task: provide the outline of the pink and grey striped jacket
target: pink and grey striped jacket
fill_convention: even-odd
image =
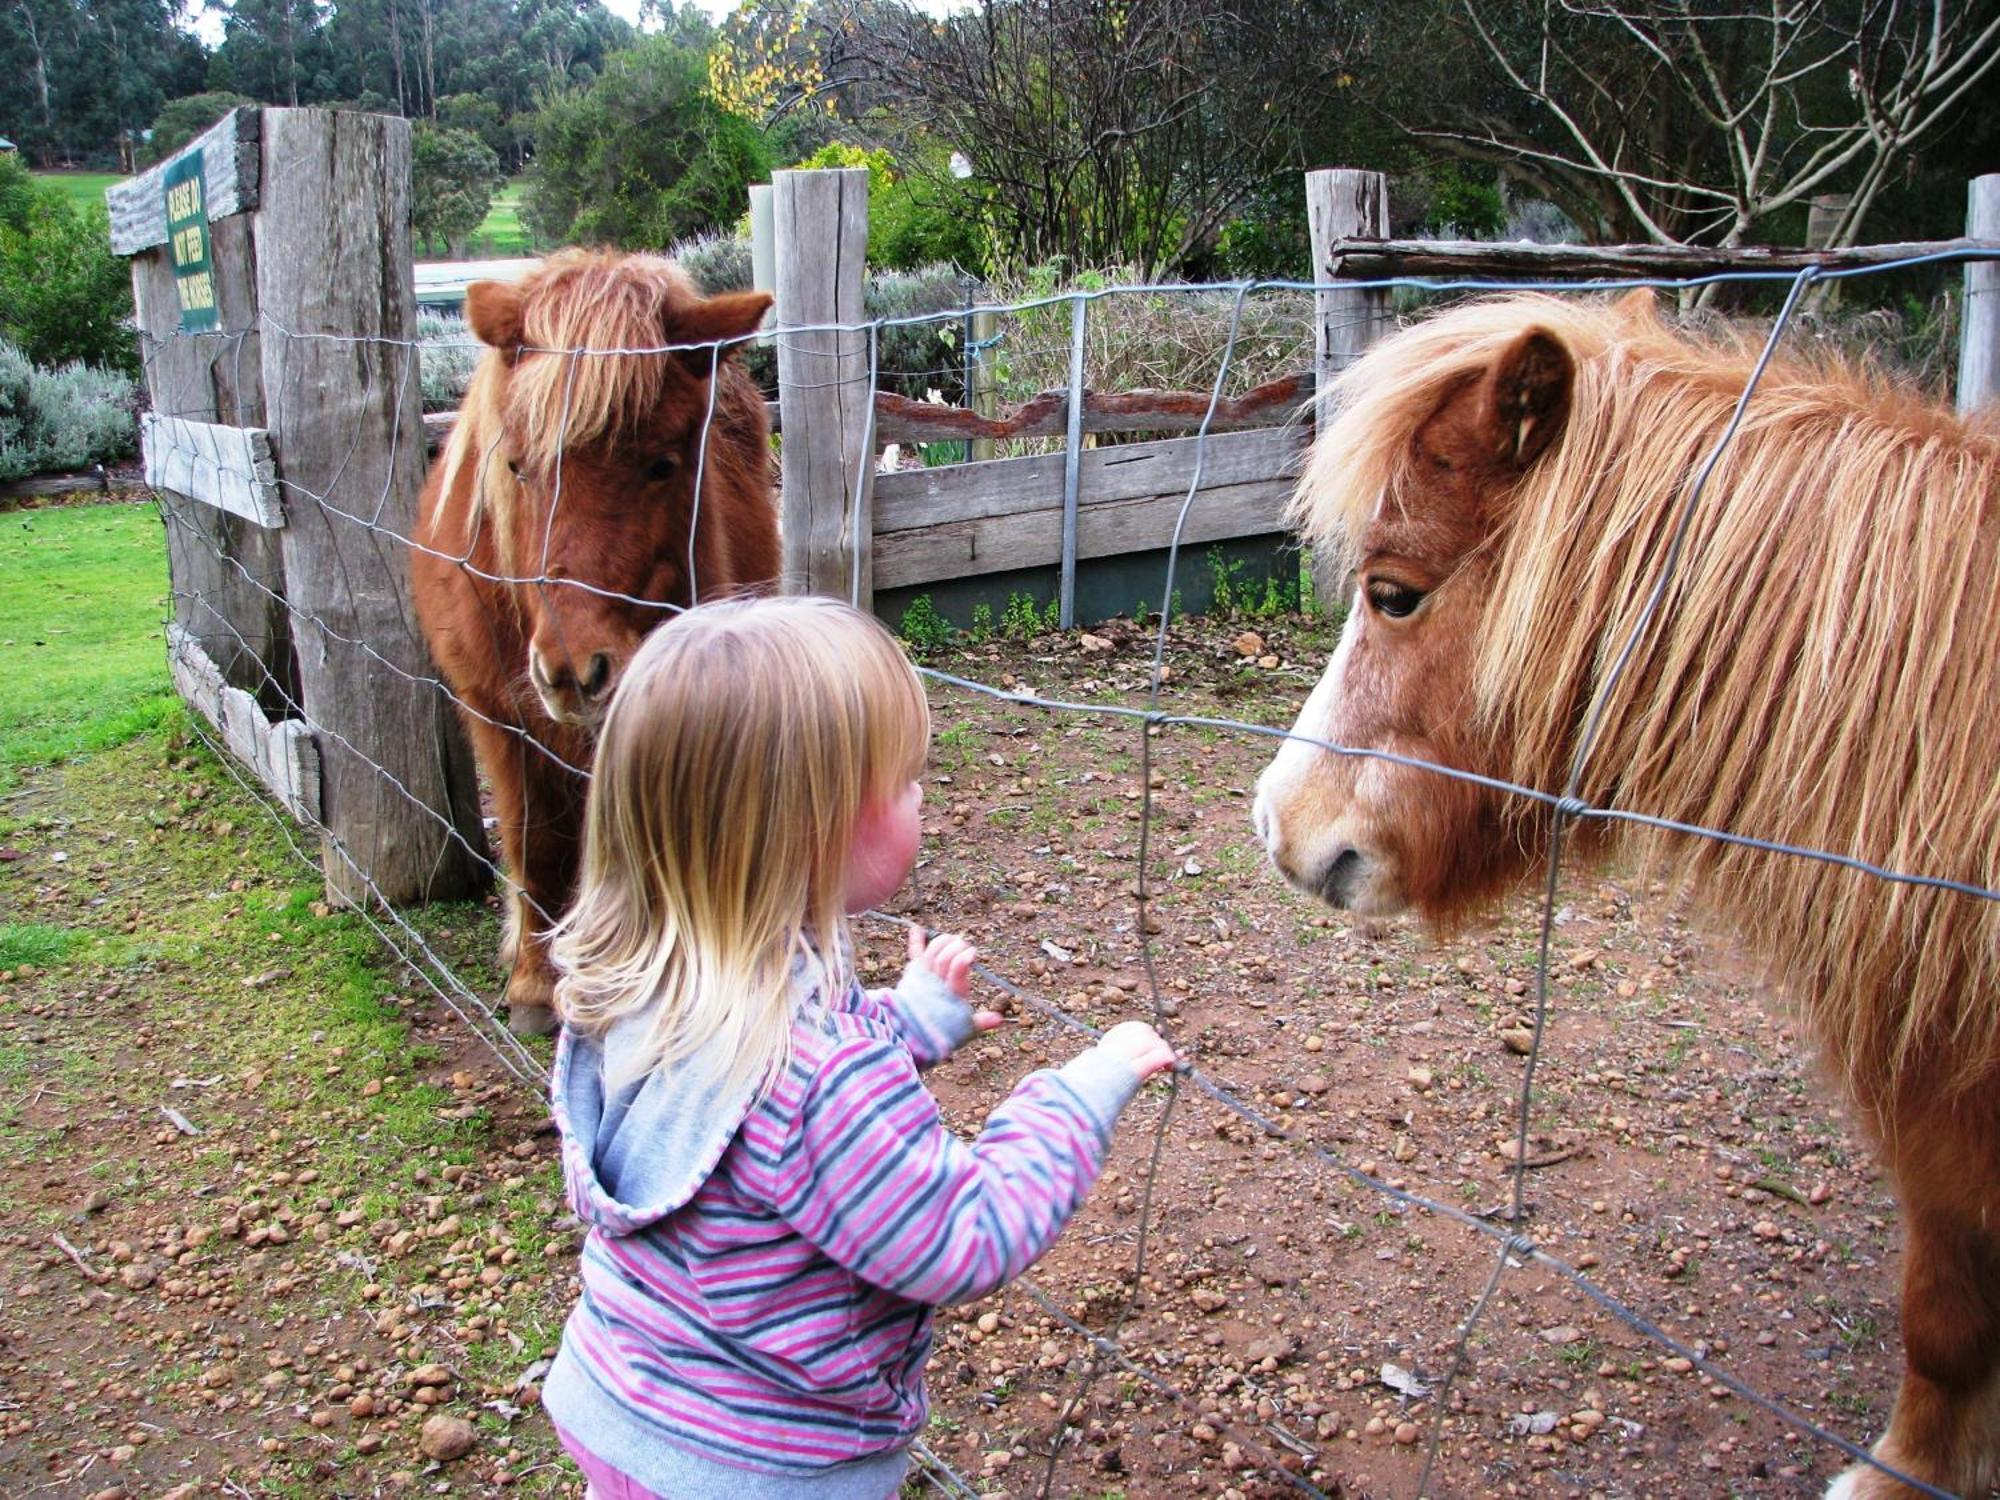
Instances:
[[[678,1500],[839,1495],[878,1500],[894,1492],[928,1409],[922,1380],[936,1305],[981,1298],[1019,1274],[1047,1250],[1097,1178],[1116,1118],[1138,1087],[1128,1065],[1093,1048],[1061,1068],[1029,1074],[968,1145],[947,1128],[916,1070],[945,1057],[973,1032],[971,1010],[928,970],[912,967],[895,989],[826,999],[802,980],[790,1066],[764,1097],[720,1095],[699,1066],[674,1065],[607,1096],[604,1058],[636,1042],[636,1020],[622,1023],[599,1042],[564,1033],[551,1087],[571,1207],[589,1229],[581,1258],[582,1291],[543,1391],[543,1403],[570,1440],[656,1494]]]

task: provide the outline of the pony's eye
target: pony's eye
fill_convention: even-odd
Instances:
[[[1425,597],[1424,592],[1386,580],[1369,580],[1365,590],[1367,600],[1378,612],[1391,618],[1406,618],[1417,609]]]
[[[645,478],[650,482],[658,483],[667,481],[679,470],[680,462],[677,457],[669,455],[654,459],[645,469]]]
[[[522,470],[520,462],[516,459],[510,457],[506,463],[506,467],[512,476],[518,480],[521,476]]]

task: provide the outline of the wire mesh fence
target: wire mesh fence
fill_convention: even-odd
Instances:
[[[1108,1296],[1091,1301],[1084,1316],[1031,1273],[1012,1291],[1068,1341],[1050,1361],[1062,1390],[1049,1390],[1045,1444],[1026,1466],[1039,1495],[1078,1493],[1105,1478],[1089,1471],[1085,1432],[1102,1415],[1101,1390],[1111,1380],[1179,1411],[1239,1447],[1234,1479],[1320,1496],[1344,1492],[1327,1437],[1294,1410],[1273,1372],[1239,1371],[1225,1403],[1178,1382],[1135,1334],[1162,1218],[1154,1196],[1180,1128],[1200,1111],[1221,1112],[1332,1182],[1378,1198],[1393,1213],[1486,1242],[1492,1261],[1476,1296],[1443,1337],[1446,1354],[1430,1367],[1398,1372],[1408,1417],[1426,1454],[1412,1494],[1478,1493],[1485,1481],[1453,1464],[1467,1445],[1453,1397],[1501,1286],[1530,1267],[1559,1279],[1604,1314],[1816,1445],[1881,1469],[1860,1441],[1751,1386],[1698,1340],[1677,1336],[1540,1242],[1528,1199],[1539,1065],[1551,1010],[1552,942],[1562,890],[1564,837],[1580,826],[1622,824],[1737,845],[1767,858],[1827,862],[1875,879],[1991,903],[2000,891],[1924,870],[1886,868],[1847,850],[1816,849],[1584,800],[1579,794],[1602,708],[1667,598],[1683,537],[1701,524],[1703,491],[1805,298],[1818,281],[1958,261],[1952,254],[1852,272],[1703,277],[1690,281],[1536,284],[1387,280],[1369,284],[1430,297],[1506,289],[1575,293],[1776,281],[1785,293],[1725,432],[1680,495],[1668,559],[1596,691],[1566,782],[1559,788],[1527,786],[1378,748],[1309,740],[1330,755],[1389,763],[1540,805],[1552,830],[1538,912],[1529,1045],[1514,1106],[1509,1200],[1477,1212],[1366,1169],[1253,1103],[1197,1052],[1151,1099],[1127,1257]],[[283,629],[293,653],[344,651],[370,671],[509,737],[523,755],[585,780],[589,772],[570,745],[553,745],[455,695],[441,675],[299,603],[235,541],[215,511],[163,503],[171,553],[204,555],[218,565],[205,584],[175,577],[176,616],[200,619],[228,669],[274,716],[299,722],[320,742],[374,768],[385,804],[398,810],[377,823],[385,839],[408,818],[438,825],[444,840],[545,923],[559,914],[526,890],[462,821],[380,762],[375,749],[312,717],[271,633],[243,628],[245,596]],[[1153,916],[1161,875],[1157,756],[1170,735],[1193,730],[1276,743],[1301,734],[1242,719],[1175,710],[1168,660],[1176,590],[1186,565],[1181,535],[1200,496],[1210,420],[1196,429],[1194,469],[1167,554],[1145,686],[1135,701],[1076,701],[924,666],[935,690],[1056,723],[1086,721],[1130,737],[1139,795],[1132,858],[1133,933],[1143,974],[1139,1003],[1162,1033],[1174,1037],[1178,1007],[1162,983]],[[350,846],[323,823],[307,827],[322,845],[317,859],[274,808],[274,822],[307,864],[337,863],[361,898],[354,907],[387,947],[528,1091],[543,1087],[543,1058],[510,1032],[494,998],[458,974],[374,882],[375,849]],[[1271,292],[1297,313],[1321,286],[1290,281],[1203,287],[1107,287],[991,309],[1033,328],[1080,299],[1141,298],[1169,324],[1177,296],[1229,307],[1207,399],[1209,416],[1248,379],[1237,358],[1244,338],[1288,361],[1302,345],[1262,311],[1246,326],[1245,311]],[[670,617],[677,606],[548,569],[496,570],[423,543],[387,514],[388,484],[372,507],[280,474],[290,525],[344,529],[397,558],[421,551],[495,584],[555,594],[574,589]],[[367,347],[364,378],[414,390],[421,374],[419,342],[297,332],[263,315],[256,337]],[[1095,1029],[1075,1008],[984,967],[981,976],[1052,1028],[1082,1036]],[[709,364],[734,342],[534,351],[569,362],[676,354]],[[913,1482],[949,1495],[978,1494],[985,1479],[960,1472],[929,1443],[916,1444]],[[872,349],[886,327],[961,316],[956,313],[779,331],[777,338],[822,331],[865,334]],[[204,341],[202,367],[243,357],[244,333],[179,336]],[[282,385],[266,394],[273,408],[317,398],[315,390]],[[171,382],[155,384],[155,409],[176,414]],[[551,528],[564,502],[560,467],[552,477]],[[699,450],[706,454],[716,383],[711,379]],[[195,728],[228,765],[223,744],[198,720]],[[1946,1492],[1899,1474],[1918,1493]]]

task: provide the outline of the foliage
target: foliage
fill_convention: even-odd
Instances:
[[[173,154],[216,123],[233,108],[252,106],[257,102],[244,94],[227,91],[193,93],[167,102],[152,120],[152,133],[144,152],[144,160],[155,164]]]
[[[816,100],[827,82],[823,53],[808,30],[809,0],[765,0],[739,5],[723,22],[707,55],[709,86],[714,97],[726,108],[750,118],[767,121],[795,105]]]
[[[1211,548],[1209,560],[1212,598],[1210,613],[1220,619],[1244,618],[1262,620],[1296,612],[1301,608],[1300,587],[1297,578],[1287,579],[1275,571],[1266,576],[1261,585],[1247,577],[1248,563],[1244,558],[1229,558],[1221,547]]]
[[[427,412],[455,410],[460,404],[483,347],[461,317],[420,310],[415,331],[419,346],[420,376],[423,409]]]
[[[947,261],[976,274],[988,259],[982,217],[984,194],[974,186],[952,178],[939,160],[931,160],[927,176],[901,170],[889,150],[837,141],[827,143],[795,164],[800,169],[865,167],[870,172],[868,260],[871,267],[906,270]]]
[[[80,211],[59,189],[32,182],[24,192],[12,174],[25,175],[17,163],[0,161],[0,337],[10,340],[38,364],[53,365],[77,361],[137,372],[136,349],[127,322],[133,311],[128,267],[109,248],[107,213],[101,203]]]
[[[0,339],[0,482],[44,473],[71,470],[129,455],[135,448],[135,389],[132,381],[121,374],[71,363],[50,370],[36,365],[15,346]]]
[[[943,16],[894,0],[871,7],[867,25],[829,25],[825,43],[833,76],[857,78],[910,161],[922,147],[962,153],[987,201],[996,264],[1026,265],[1064,254],[1092,263],[1130,262],[1148,274],[1188,267],[1209,257],[1225,223],[1271,178],[1298,170],[1298,120],[1334,110],[1347,81],[1340,58],[1349,9],[1330,0],[1158,0],[1139,7],[1088,0],[1001,0]],[[949,182],[935,155],[925,174]]]
[[[752,250],[748,235],[732,232],[699,234],[672,246],[668,253],[694,281],[702,294],[711,296],[722,292],[749,289],[753,283]]]
[[[1060,602],[1052,598],[1044,611],[1031,594],[1016,591],[1010,594],[1002,612],[999,628],[1002,635],[1012,640],[1025,641],[1037,635],[1059,628]]]
[[[436,246],[461,256],[471,234],[486,217],[495,191],[502,181],[498,157],[486,143],[469,131],[418,122],[413,131],[411,226],[419,246]]]
[[[954,628],[937,610],[930,595],[924,594],[916,597],[904,610],[899,629],[900,636],[921,654],[939,650],[950,644],[955,634]]]
[[[86,162],[131,170],[135,146],[165,100],[200,89],[206,60],[200,43],[175,25],[181,8],[168,0],[13,0],[0,9],[0,74],[9,84],[0,94],[0,133],[15,141],[30,160],[45,166]]]
[[[543,241],[601,243],[630,249],[657,248],[741,217],[749,183],[765,179],[771,167],[769,144],[756,124],[722,107],[709,91],[705,59],[700,51],[672,35],[646,37],[636,47],[608,58],[603,74],[588,85],[564,89],[551,96],[536,119],[536,153],[524,199],[524,217]]]

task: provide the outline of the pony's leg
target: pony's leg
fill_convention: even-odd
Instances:
[[[565,895],[547,897],[546,837],[536,837],[532,831],[552,817],[547,791],[538,785],[535,764],[547,759],[505,727],[469,715],[467,725],[492,791],[506,879],[501,963],[511,971],[506,990],[510,1028],[520,1035],[544,1034],[554,1029],[553,980],[538,933],[545,921],[536,905],[553,917],[560,912]]]
[[[510,859],[518,889],[510,893],[509,936],[513,947],[507,993],[510,1029],[523,1036],[553,1032],[557,1023],[553,1006],[555,973],[547,950],[546,927],[563,913],[573,894],[580,853],[584,799],[584,783],[531,748],[517,763],[519,796],[515,857]]]
[[[1989,1167],[1989,1143],[1962,1140],[1949,1172],[1937,1161],[1900,1173],[1906,1232],[1902,1317],[1907,1367],[1887,1432],[1872,1451],[1882,1462],[1951,1494],[1985,1500],[2000,1472],[2000,1222],[1983,1222],[2000,1186]],[[1904,1500],[1919,1493],[1872,1468],[1857,1465],[1840,1475],[1828,1492],[1828,1500]]]

